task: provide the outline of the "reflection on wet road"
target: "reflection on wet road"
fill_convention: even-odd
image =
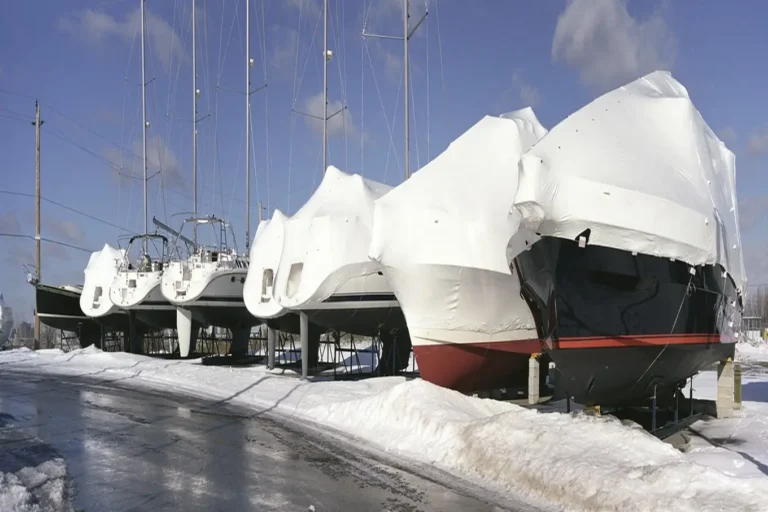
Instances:
[[[90,511],[184,510],[188,511],[245,510],[332,511],[480,511],[501,510],[472,496],[378,462],[334,443],[328,438],[268,416],[187,397],[131,390],[75,379],[60,380],[20,374],[0,375],[0,409],[5,423],[16,426],[30,438],[38,438],[52,457],[63,456],[75,486],[75,506]],[[4,447],[0,442],[0,466],[18,458],[3,456]],[[11,469],[0,467],[0,473]]]

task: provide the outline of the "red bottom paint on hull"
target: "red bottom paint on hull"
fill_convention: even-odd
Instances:
[[[685,378],[712,363],[710,351],[701,352],[702,357],[709,356],[706,362],[682,372],[667,368],[667,359],[674,360],[678,353],[677,346],[686,349],[684,353],[700,351],[707,347],[718,353],[732,349],[732,344],[724,343],[728,338],[718,334],[679,334],[674,335],[600,336],[563,338],[545,343],[535,340],[509,341],[505,342],[421,345],[413,347],[420,374],[423,379],[440,386],[463,392],[480,391],[527,385],[528,364],[531,354],[542,353],[561,365],[560,371],[570,380],[588,370],[589,376],[582,378],[591,392],[596,377],[601,376],[600,383],[606,378],[617,387],[622,375],[630,375],[640,364],[644,370],[648,365],[642,355],[649,351],[653,353],[654,366],[665,369],[663,375],[671,376],[673,382]],[[616,365],[617,358],[628,358]],[[654,372],[650,372],[648,376],[656,376]],[[698,362],[698,357],[690,360]],[[574,367],[573,361],[578,361]]]
[[[488,390],[525,385],[527,381],[527,371],[530,355],[540,351],[540,344],[538,340],[519,340],[519,341],[424,345],[413,346],[413,351],[422,378],[437,385],[463,392]]]

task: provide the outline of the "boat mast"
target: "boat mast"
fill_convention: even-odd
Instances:
[[[405,154],[405,180],[409,179],[410,175],[410,158],[409,135],[409,52],[408,48],[409,34],[408,12],[409,8],[409,0],[403,0],[404,16],[404,34],[403,38],[404,44],[404,99],[405,110],[404,114]]]
[[[147,131],[146,106],[146,90],[145,67],[145,0],[140,0],[141,32],[141,68],[142,90],[142,142],[143,188],[144,214],[144,233],[149,233],[148,216],[147,185],[148,178],[147,175]],[[147,255],[147,239],[143,237],[142,242],[143,255]]]
[[[198,141],[197,124],[197,102],[199,94],[196,85],[196,27],[195,0],[192,0],[192,77],[193,99],[193,204],[193,217],[197,220],[198,212],[197,155],[197,145]],[[194,228],[194,241],[196,245],[198,241],[198,235],[197,222],[195,219]]]
[[[246,125],[245,129],[246,147],[246,230],[245,240],[246,256],[249,254],[250,240],[250,198],[251,194],[250,183],[250,87],[250,70],[252,65],[250,55],[250,0],[246,0],[246,95]]]
[[[419,28],[428,15],[428,11],[423,15],[415,25],[413,29],[409,29],[409,0],[403,0],[403,34],[402,38],[403,42],[404,60],[404,93],[405,98],[404,105],[405,109],[404,116],[404,135],[405,163],[404,167],[406,180],[410,178],[410,153],[409,130],[410,115],[409,114],[409,53],[408,44],[410,38]],[[367,33],[366,28],[366,24],[364,24],[362,36],[383,39],[397,40],[402,39],[398,36],[383,35]]]
[[[324,39],[323,62],[323,106],[324,110],[323,115],[323,172],[325,173],[327,166],[327,153],[328,139],[327,132],[328,110],[328,101],[327,94],[328,90],[327,85],[327,64],[329,59],[328,46],[328,0],[324,0]]]

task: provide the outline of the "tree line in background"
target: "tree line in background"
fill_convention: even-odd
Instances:
[[[757,317],[761,319],[761,327],[768,327],[768,287],[764,286],[748,289],[745,303],[744,316],[747,317]]]

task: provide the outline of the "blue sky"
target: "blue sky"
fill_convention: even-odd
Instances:
[[[749,284],[768,284],[768,259],[763,254],[768,193],[763,169],[768,151],[768,67],[763,62],[768,35],[761,25],[768,7],[758,0],[732,2],[591,0],[527,2],[428,0],[429,16],[411,40],[412,101],[411,168],[416,170],[481,117],[531,105],[548,128],[604,91],[655,69],[669,69],[686,87],[707,121],[737,155],[738,189]],[[42,236],[96,251],[108,242],[115,246],[122,229],[143,230],[140,172],[140,80],[137,0],[85,0],[77,2],[38,1],[8,3],[0,24],[0,191],[34,193],[34,98],[40,98],[44,121],[42,151],[43,197],[91,215],[101,222],[44,201]],[[257,226],[258,201],[291,214],[307,199],[321,177],[321,140],[316,122],[291,110],[320,114],[322,34],[320,0],[252,0],[252,88],[268,83],[268,88],[252,94],[253,132],[251,238]],[[346,104],[347,109],[332,120],[329,163],[396,186],[403,176],[402,42],[360,38],[365,20],[368,32],[402,35],[402,9],[400,0],[331,1],[329,46],[335,54],[329,66],[330,112]],[[232,221],[241,251],[244,246],[245,0],[198,1],[198,84],[199,182],[200,212],[220,215]],[[150,172],[149,211],[163,220],[192,209],[191,161],[192,115],[190,0],[147,0],[147,62]],[[20,265],[34,262],[34,241],[0,236],[0,290],[21,315],[30,318],[34,300]],[[89,254],[57,245],[43,244],[43,279],[51,284],[79,283]],[[0,233],[34,234],[33,198],[0,193]],[[426,3],[411,1],[412,24],[423,15]]]

